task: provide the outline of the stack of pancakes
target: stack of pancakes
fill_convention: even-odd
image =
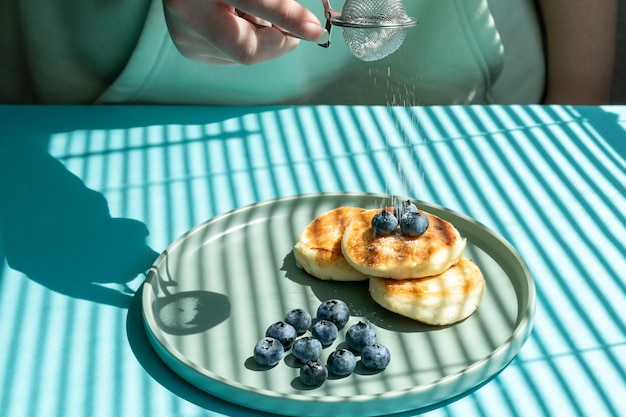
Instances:
[[[419,211],[428,217],[429,226],[420,237],[405,236],[399,229],[387,236],[376,235],[371,225],[372,218],[380,209],[368,210],[356,207],[339,207],[317,217],[302,231],[294,249],[295,260],[309,274],[322,280],[351,281],[369,280],[369,291],[374,301],[389,310],[409,318],[431,325],[449,325],[465,319],[475,311],[482,298],[485,287],[485,280],[479,268],[470,260],[462,256],[466,242],[451,223],[424,211]]]

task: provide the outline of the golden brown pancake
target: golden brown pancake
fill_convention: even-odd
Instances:
[[[353,214],[352,219],[346,228],[342,238],[341,247],[344,256],[350,265],[362,273],[369,276],[398,279],[417,278],[439,274],[458,262],[467,243],[452,224],[438,217],[423,211],[419,211],[428,217],[429,225],[426,231],[421,236],[415,237],[406,236],[399,230],[387,236],[376,236],[371,225],[372,217],[381,209],[372,209]]]
[[[470,316],[477,308],[482,298],[485,287],[485,280],[479,268],[471,261],[463,257],[458,263],[441,274],[431,277],[402,280],[379,278],[371,278],[369,290],[373,300],[385,308],[400,315],[431,325],[449,325],[463,320]]]
[[[346,262],[341,249],[341,242],[344,231],[351,219],[359,214],[364,209],[353,207],[339,207],[320,215],[302,230],[298,241],[294,247],[294,254],[297,262],[308,274],[323,280],[350,281],[358,281],[367,280],[368,277],[356,270]]]

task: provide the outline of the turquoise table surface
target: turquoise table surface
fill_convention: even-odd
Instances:
[[[525,260],[536,282],[537,305],[534,329],[516,358],[496,377],[466,396],[424,413],[429,416],[626,416],[626,107],[511,106],[441,107],[326,107],[227,108],[148,106],[0,106],[0,415],[5,417],[48,416],[184,417],[264,415],[211,396],[189,384],[163,364],[148,342],[142,320],[140,290],[146,271],[168,244],[192,227],[219,214],[267,199],[321,192],[360,192],[397,194],[431,202],[472,217],[509,241]]]

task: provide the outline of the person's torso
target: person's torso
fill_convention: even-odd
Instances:
[[[405,42],[395,53],[379,61],[365,62],[354,57],[346,46],[340,27],[332,28],[331,46],[327,49],[305,41],[294,51],[276,60],[252,66],[214,66],[193,62],[179,55],[168,35],[164,20],[161,0],[152,0],[149,13],[144,0],[120,1],[105,6],[93,1],[77,5],[69,0],[55,0],[43,3],[26,0],[19,3],[21,18],[27,23],[21,28],[22,38],[37,96],[42,102],[162,103],[228,105],[305,104],[366,104],[401,105],[457,104],[499,102],[537,102],[543,88],[543,57],[539,31],[532,0],[404,0],[408,14],[420,20],[418,25],[407,30]],[[303,4],[316,13],[324,23],[321,0],[301,0]],[[340,0],[330,0],[339,11],[344,3]],[[488,6],[494,8],[495,23]]]
[[[0,8],[2,41],[0,45],[3,60],[0,64],[0,100],[15,102],[30,102],[77,103],[92,102],[113,82],[124,68],[135,47],[143,27],[151,0],[112,0],[108,1],[90,0],[75,1],[71,0],[5,0]]]

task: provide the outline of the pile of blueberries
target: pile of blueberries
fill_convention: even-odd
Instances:
[[[280,362],[287,350],[291,349],[293,354],[302,364],[300,371],[300,378],[303,384],[309,386],[318,386],[324,383],[330,373],[341,377],[350,375],[357,365],[356,356],[360,354],[362,366],[376,371],[385,369],[390,361],[390,352],[386,347],[376,342],[376,333],[372,327],[361,321],[349,327],[344,337],[348,348],[338,348],[328,356],[326,365],[319,360],[323,349],[333,344],[348,321],[350,316],[349,308],[346,303],[338,299],[330,299],[322,303],[317,309],[316,322],[312,326],[312,317],[306,310],[299,308],[288,311],[284,319],[269,326],[266,332],[266,336],[257,343],[254,349],[254,359],[260,366],[271,367]],[[309,329],[311,336],[304,336]]]
[[[374,215],[371,222],[372,227],[376,234],[382,236],[386,236],[397,230],[399,224],[401,232],[405,235],[414,237],[421,236],[427,229],[429,225],[428,217],[418,211],[417,206],[409,200],[405,200],[395,205],[392,213],[388,209],[383,209]]]

